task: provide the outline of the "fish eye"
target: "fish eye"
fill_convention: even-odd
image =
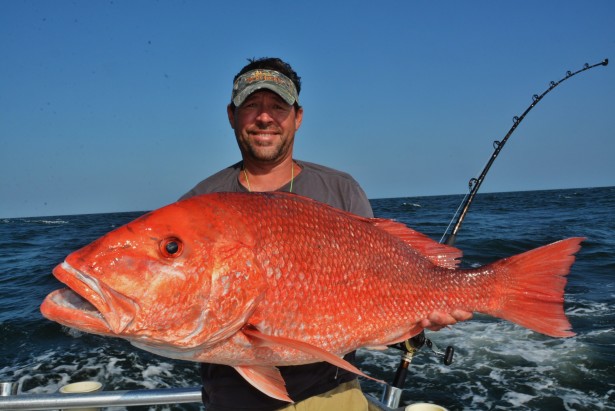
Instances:
[[[164,257],[174,258],[182,254],[183,248],[183,243],[178,238],[172,237],[162,240],[160,243],[160,250]]]

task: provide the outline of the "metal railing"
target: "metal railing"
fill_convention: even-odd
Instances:
[[[59,393],[49,394],[25,394],[4,396],[0,397],[0,410],[35,410],[68,409],[91,407],[96,408],[145,405],[157,405],[187,403],[198,403],[202,401],[200,387],[184,388],[153,389],[99,392],[93,393],[86,393],[64,394]]]
[[[202,403],[201,387],[189,387],[184,388],[152,389],[116,391],[104,391],[92,393],[78,393],[64,394],[60,393],[46,394],[24,394],[14,395],[9,391],[3,391],[0,397],[0,410],[55,410],[118,407],[177,404],[184,403]],[[370,405],[370,410],[389,411],[399,411],[403,408],[391,408],[367,393],[366,398]]]

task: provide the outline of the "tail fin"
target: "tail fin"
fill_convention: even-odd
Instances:
[[[492,267],[506,278],[506,284],[500,308],[495,312],[489,312],[489,314],[508,320],[525,327],[544,334],[555,337],[568,337],[576,335],[571,330],[571,325],[564,313],[563,304],[563,296],[566,283],[566,276],[575,259],[574,254],[580,250],[580,244],[585,238],[569,238],[496,262]]]

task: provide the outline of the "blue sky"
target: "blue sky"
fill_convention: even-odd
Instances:
[[[250,57],[279,56],[291,63],[303,80],[301,101],[305,111],[303,124],[297,135],[294,157],[348,171],[361,183],[370,198],[398,197],[466,193],[468,180],[478,175],[493,151],[492,142],[502,138],[533,98],[567,73],[615,56],[615,1],[351,1],[286,2],[282,1],[50,1],[2,0],[0,6],[0,217],[57,215],[155,209],[175,200],[203,178],[239,160],[239,152],[225,114],[234,75]],[[608,66],[594,68],[561,84],[536,106],[512,136],[484,182],[480,192],[516,191],[615,185],[615,62]]]

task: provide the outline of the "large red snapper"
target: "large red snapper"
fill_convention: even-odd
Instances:
[[[361,218],[299,196],[283,193],[218,193],[195,197],[163,207],[111,232],[69,256],[53,270],[54,275],[70,288],[52,292],[40,306],[44,317],[83,331],[125,338],[138,347],[167,357],[232,365],[250,382],[270,396],[290,401],[276,366],[325,361],[361,373],[339,357],[360,347],[381,347],[402,341],[420,332],[419,321],[435,310],[450,312],[455,309],[491,314],[553,337],[573,336],[562,306],[566,276],[583,239],[571,238],[475,269],[455,269],[461,251],[438,243],[398,223],[389,220]]]

